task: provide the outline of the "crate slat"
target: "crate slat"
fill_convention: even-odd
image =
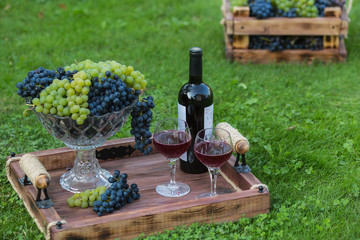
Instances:
[[[249,35],[233,35],[233,47],[235,48],[244,49],[248,49],[250,41],[250,39]],[[250,15],[250,9],[247,7],[234,7],[233,12],[234,16],[241,19],[248,19],[248,18]]]
[[[348,33],[348,29],[349,19],[347,15],[347,13],[345,9],[343,9],[341,15],[341,22],[340,31],[340,35],[345,37],[347,38]]]
[[[269,50],[257,49],[232,49],[233,57],[234,61],[242,63],[260,63],[287,62],[293,62],[291,63],[300,62],[313,63],[314,61],[327,62],[342,62],[346,61],[346,52],[345,45],[343,40],[341,40],[339,49],[308,50],[304,49],[300,50],[285,50],[274,52],[270,52]]]
[[[270,18],[262,20],[257,19],[252,17],[246,18],[240,18],[234,17],[233,30],[233,34],[238,35],[276,35],[299,36],[312,36],[335,35],[339,35],[340,31],[341,19],[337,18],[330,17],[325,19],[323,18]]]

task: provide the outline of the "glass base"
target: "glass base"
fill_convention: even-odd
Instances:
[[[94,189],[99,186],[105,186],[109,188],[110,184],[107,179],[113,175],[108,171],[103,169],[99,169],[99,171],[95,173],[80,177],[74,173],[73,169],[69,171],[63,174],[60,179],[60,184],[62,188],[71,192],[76,193],[82,192],[89,189]]]
[[[180,182],[176,182],[176,184],[174,185],[167,183],[161,184],[156,187],[156,192],[161,195],[167,197],[180,197],[185,195],[189,193],[190,191],[190,187],[186,184]]]
[[[219,196],[220,195],[234,192],[234,190],[223,188],[219,188],[221,189],[217,189],[215,194],[210,192],[203,193],[196,197],[196,199],[199,199],[209,197]]]
[[[207,193],[203,193],[196,197],[198,199],[210,197],[218,196],[220,194],[208,192]]]

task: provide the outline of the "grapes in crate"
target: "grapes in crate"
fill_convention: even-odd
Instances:
[[[286,17],[290,18],[301,17],[324,17],[324,9],[327,7],[339,7],[343,9],[346,2],[345,0],[267,0],[230,0],[230,4],[232,9],[236,6],[250,6],[250,16],[255,17],[259,19],[265,19],[271,17]]]
[[[284,50],[295,49],[323,50],[323,36],[250,36],[250,40],[249,49],[267,49],[273,52]]]
[[[274,9],[270,1],[264,0],[254,0],[254,2],[249,4],[250,10],[250,16],[255,17],[258,19],[263,19],[271,17],[275,16],[274,15]]]

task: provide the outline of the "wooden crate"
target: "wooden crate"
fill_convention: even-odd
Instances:
[[[116,169],[129,174],[128,181],[131,183],[136,182],[140,190],[141,198],[113,213],[99,217],[90,208],[84,209],[67,207],[66,199],[73,194],[62,189],[59,183],[60,176],[65,172],[67,167],[71,166],[75,157],[75,151],[67,147],[34,152],[51,175],[52,181],[48,190],[49,195],[55,205],[48,209],[38,209],[35,204],[35,200],[37,192],[33,186],[22,186],[18,180],[25,176],[17,161],[9,162],[10,172],[8,177],[18,192],[31,216],[33,216],[40,230],[46,230],[46,235],[53,239],[130,239],[142,233],[150,234],[181,225],[189,225],[195,222],[207,223],[235,221],[242,217],[252,217],[258,214],[268,212],[270,205],[270,194],[266,187],[261,194],[258,189],[250,189],[254,185],[262,183],[251,173],[243,174],[236,173],[230,162],[234,162],[234,157],[221,167],[221,175],[218,179],[218,190],[228,192],[219,196],[210,198],[196,199],[199,194],[210,190],[210,181],[208,173],[194,175],[184,173],[178,169],[176,176],[177,180],[187,183],[191,188],[191,192],[186,196],[179,198],[169,198],[158,195],[155,191],[155,187],[160,183],[169,181],[169,170],[166,158],[155,151],[150,156],[144,156],[137,152],[133,152],[130,156],[107,160],[100,160],[101,166],[112,172]],[[131,146],[135,145],[133,137],[108,141],[99,150]],[[54,224],[59,221],[65,221],[60,230]]]
[[[287,62],[299,62],[304,61],[310,63],[315,61],[330,62],[342,62],[346,61],[347,54],[344,39],[347,35],[348,27],[348,19],[346,11],[337,7],[325,9],[325,17],[309,18],[291,18],[277,17],[265,19],[257,19],[253,17],[249,17],[250,13],[249,7],[234,7],[232,12],[229,0],[224,0],[221,8],[223,15],[222,23],[224,26],[225,52],[226,58],[242,63],[267,63],[284,61]],[[324,50],[292,49],[273,52],[263,49],[249,49],[249,42],[250,36],[260,36],[258,35],[283,36],[323,36],[323,40]]]

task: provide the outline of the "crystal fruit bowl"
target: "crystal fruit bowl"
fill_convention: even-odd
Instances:
[[[40,122],[47,131],[56,138],[64,142],[67,146],[76,150],[76,157],[74,163],[73,168],[62,175],[60,179],[60,185],[65,189],[72,192],[82,192],[88,189],[94,189],[98,186],[109,186],[108,178],[112,175],[106,170],[101,168],[95,154],[95,149],[105,143],[107,139],[114,135],[123,126],[136,103],[139,99],[136,99],[128,106],[119,111],[99,116],[88,116],[82,125],[78,125],[71,117],[60,117],[55,115],[39,113],[34,110],[33,111]]]

